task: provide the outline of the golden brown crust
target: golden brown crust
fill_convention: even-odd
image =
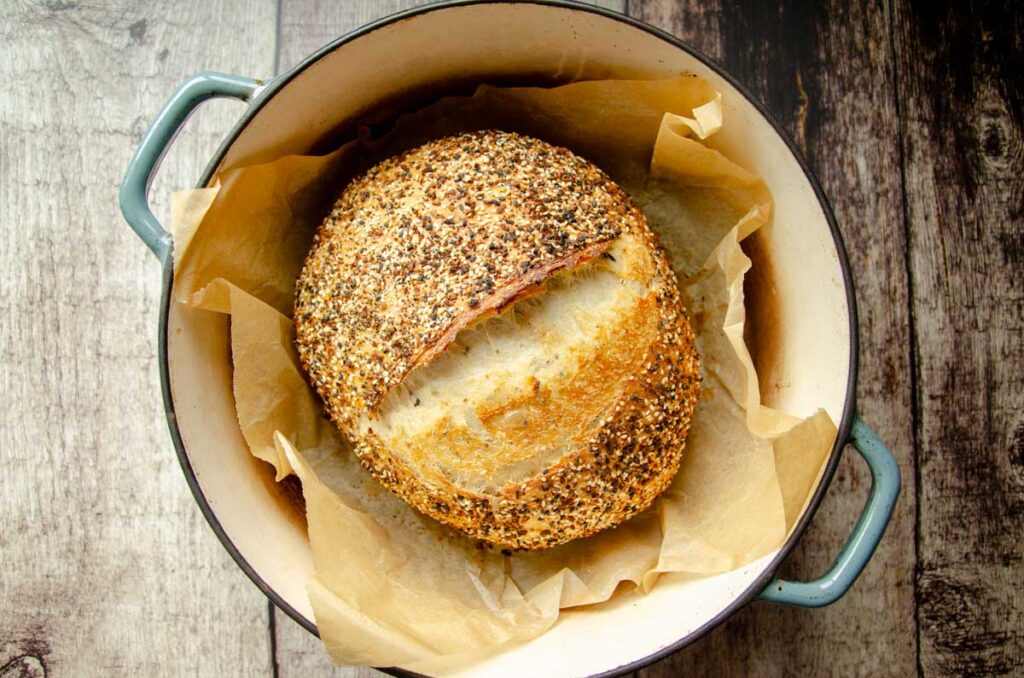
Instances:
[[[445,305],[447,323],[431,332],[414,333],[416,319],[396,327],[385,317],[368,324],[373,327],[387,326],[393,333],[412,332],[403,346],[417,346],[416,350],[374,351],[373,339],[345,329],[333,335],[322,330],[350,327],[326,321],[316,305],[337,297],[316,295],[327,267],[316,252],[339,252],[331,243],[353,236],[340,220],[365,218],[343,198],[323,229],[299,284],[296,310],[300,355],[334,420],[351,439],[363,466],[382,484],[422,512],[472,536],[502,546],[533,549],[553,546],[613,526],[647,508],[672,480],[678,470],[689,424],[700,392],[699,360],[672,271],[642,214],[603,174],[561,148],[539,156],[538,147],[554,148],[535,140],[492,132],[433,142],[459,148],[490,148],[500,138],[513,136],[519,157],[548,158],[564,174],[569,166],[581,182],[573,185],[576,194],[590,196],[584,205],[579,198],[552,197],[562,204],[574,199],[582,222],[592,225],[574,232],[553,210],[537,228],[563,246],[533,262],[534,250],[511,243],[501,259],[526,268],[495,282],[490,295],[471,309],[466,298],[473,288],[455,257],[438,281],[429,276],[422,286],[454,285],[462,292]],[[648,291],[606,346],[609,352],[626,352],[628,357],[596,359],[585,368],[594,372],[562,387],[561,399],[609,399],[603,419],[573,437],[570,451],[549,467],[523,480],[475,491],[460,487],[443,474],[416,473],[369,427],[359,424],[372,416],[384,393],[420,362],[443,350],[458,328],[531,292],[556,269],[577,267],[605,250],[611,240],[624,233],[643,245],[643,254],[631,275],[645,281]],[[329,335],[336,354],[362,353],[358,360],[334,363],[322,344]],[[500,417],[504,407],[521,407],[522,403],[508,401],[492,412],[481,407],[476,411],[485,427],[490,416]],[[557,403],[547,408],[545,416],[572,418],[571,404]],[[420,318],[424,296],[408,295],[408,318]],[[382,378],[360,363],[372,359],[391,361]],[[358,374],[359,380],[345,381],[328,374],[332,368]],[[369,189],[365,178],[345,193]],[[475,252],[489,262],[496,253]],[[363,264],[358,275],[374,275]],[[558,234],[572,231],[574,237],[563,240]],[[421,256],[433,248],[420,245]],[[538,394],[548,387],[535,384]],[[589,209],[601,215],[595,222]],[[372,172],[367,177],[391,176]],[[635,368],[626,375],[623,365]],[[363,312],[373,304],[363,301]],[[458,448],[459,440],[446,441]]]

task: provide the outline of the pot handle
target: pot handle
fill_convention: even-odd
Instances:
[[[119,201],[123,216],[134,231],[163,263],[172,249],[171,237],[160,224],[149,207],[148,194],[152,180],[166,151],[189,116],[199,104],[210,98],[227,97],[248,101],[254,96],[261,83],[257,80],[235,75],[206,71],[192,75],[180,84],[165,104],[144,135],[129,164],[120,188]]]
[[[761,600],[812,608],[823,607],[835,602],[847,592],[868,563],[880,541],[888,524],[900,491],[901,479],[899,467],[893,455],[858,415],[853,422],[850,441],[870,468],[872,476],[872,487],[864,508],[849,538],[829,571],[822,577],[812,582],[792,582],[776,578],[759,594]]]

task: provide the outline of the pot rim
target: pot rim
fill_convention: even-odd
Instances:
[[[214,175],[228,149],[268,101],[315,62],[349,42],[394,23],[438,10],[467,5],[506,4],[540,5],[590,13],[623,23],[652,35],[687,53],[714,71],[738,91],[769,123],[795,158],[816,196],[830,230],[839,261],[847,304],[850,342],[849,375],[841,420],[838,424],[836,438],[823,474],[805,511],[778,552],[759,577],[719,613],[679,640],[647,656],[594,675],[594,678],[610,678],[641,669],[683,649],[701,638],[758,596],[773,578],[779,567],[792,551],[813,518],[830,485],[849,437],[856,410],[856,390],[859,362],[858,316],[853,278],[844,242],[830,204],[817,178],[800,150],[776,119],[754,95],[715,61],[684,40],[639,20],[612,10],[568,0],[444,0],[389,15],[342,35],[314,52],[292,68],[269,81],[221,143],[196,186],[205,187]],[[168,322],[173,282],[173,256],[164,261],[159,329],[159,351],[161,389],[171,438],[188,485],[204,517],[234,561],[263,594],[297,623],[315,636],[320,637],[316,625],[301,614],[268,585],[238,550],[220,523],[200,487],[177,425],[168,358]],[[420,675],[394,666],[379,669],[396,677]]]

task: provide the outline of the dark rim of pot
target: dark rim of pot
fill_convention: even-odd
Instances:
[[[686,42],[662,30],[615,11],[566,0],[491,0],[487,2],[472,0],[449,0],[402,11],[361,27],[327,44],[287,72],[270,81],[230,132],[207,167],[198,185],[205,187],[216,171],[227,150],[258,112],[275,94],[312,64],[341,46],[392,23],[436,10],[472,4],[521,4],[550,6],[599,15],[646,32],[684,51],[707,66],[732,85],[772,126],[796,159],[817,197],[831,232],[843,276],[850,326],[849,376],[843,414],[826,469],[809,505],[779,552],[758,578],[731,603],[706,623],[677,641],[647,656],[596,675],[602,678],[610,678],[643,668],[678,651],[702,637],[756,597],[773,578],[777,569],[792,550],[816,512],[831,482],[848,439],[855,411],[855,394],[858,365],[858,325],[854,285],[845,246],[831,207],[820,184],[800,151],[778,122],[748,90],[713,60]],[[314,623],[299,613],[270,587],[240,553],[222,527],[200,488],[183,443],[177,423],[171,390],[167,348],[167,325],[173,281],[172,259],[168,258],[164,271],[159,332],[159,355],[163,396],[168,424],[175,449],[190,489],[208,523],[236,563],[261,591],[278,607],[313,635],[319,635]],[[397,676],[414,676],[418,674],[392,667],[379,669]]]

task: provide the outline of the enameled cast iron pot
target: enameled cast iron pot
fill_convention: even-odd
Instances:
[[[384,102],[425,94],[437,97],[459,83],[540,81],[552,83],[600,77],[651,78],[693,71],[722,91],[726,124],[715,140],[726,155],[765,179],[776,201],[774,223],[762,230],[754,264],[771,269],[777,337],[765,359],[778,386],[767,404],[804,416],[824,405],[840,430],[824,472],[795,530],[779,550],[733,572],[696,580],[666,575],[647,597],[621,596],[598,611],[565,614],[551,631],[537,640],[472,668],[472,673],[573,675],[618,674],[637,669],[689,644],[755,598],[807,607],[825,606],[843,596],[871,557],[887,525],[899,491],[900,475],[894,458],[855,413],[857,325],[853,284],[842,239],[822,190],[791,141],[748,92],[708,58],[672,36],[622,15],[578,4],[527,2],[472,3],[455,1],[400,13],[337,39],[288,72],[268,82],[215,73],[201,73],[186,80],[171,97],[139,145],[121,187],[120,202],[126,220],[162,262],[164,271],[159,337],[162,385],[170,432],[188,482],[206,518],[236,562],[266,595],[310,632],[317,633],[304,584],[314,569],[303,521],[260,462],[251,457],[239,431],[232,398],[227,317],[170,304],[174,284],[171,240],[146,205],[149,183],[167,146],[195,106],[211,97],[232,97],[248,102],[248,108],[208,166],[198,186],[206,186],[217,171],[293,154],[317,152],[337,140],[354,116]],[[823,498],[846,444],[851,442],[871,468],[872,488],[862,514],[830,571],[816,581],[796,584],[772,576],[800,537]]]

